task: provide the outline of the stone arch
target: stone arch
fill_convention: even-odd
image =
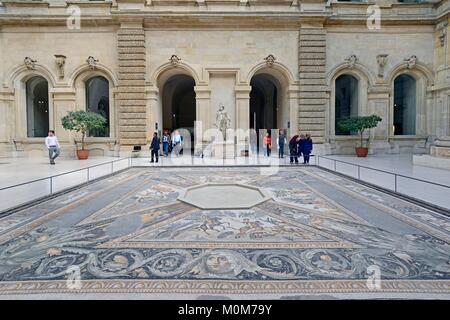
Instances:
[[[79,78],[83,79],[83,81],[88,78],[93,77],[97,75],[103,76],[109,81],[113,84],[113,88],[118,86],[118,79],[114,72],[113,72],[108,68],[102,64],[97,63],[94,70],[86,63],[85,63],[74,70],[70,76],[68,82],[68,86],[74,88]]]
[[[151,116],[150,127],[158,131],[162,134],[162,130],[167,129],[172,130],[182,128],[181,133],[185,142],[186,152],[189,146],[194,147],[193,138],[195,123],[198,114],[197,107],[196,87],[200,80],[199,76],[193,67],[179,60],[176,64],[169,62],[165,63],[157,68],[151,77],[151,83],[153,87],[150,94]],[[168,116],[175,115],[173,119]],[[171,109],[166,109],[169,104]],[[182,110],[179,106],[183,106]]]
[[[10,71],[9,75],[3,85],[6,87],[14,87],[16,81],[26,81],[30,78],[34,76],[41,76],[45,78],[49,84],[49,87],[56,87],[56,78],[54,74],[46,66],[36,63],[35,64],[35,68],[32,70],[28,69],[25,65],[21,65],[17,66]]]
[[[408,68],[406,61],[398,64],[391,69],[387,78],[387,82],[390,87],[390,98],[388,118],[389,137],[395,137],[393,128],[394,120],[394,89],[395,79],[402,75],[408,75],[415,79],[416,83],[416,95],[415,99],[416,109],[416,125],[415,136],[422,136],[426,135],[426,131],[427,113],[426,109],[427,93],[427,88],[434,83],[434,79],[433,72],[424,64],[418,61],[412,68]]]
[[[358,115],[366,115],[368,111],[368,90],[375,82],[375,76],[363,64],[356,62],[353,67],[349,67],[348,63],[344,62],[336,66],[328,72],[326,77],[327,81],[327,85],[330,91],[330,102],[328,110],[326,113],[330,137],[334,139],[336,136],[336,116],[335,112],[336,108],[336,88],[335,86],[337,78],[343,75],[348,75],[352,76],[358,80]]]
[[[28,80],[36,76],[42,77],[47,81],[48,91],[48,103],[49,129],[55,129],[54,108],[53,101],[52,90],[56,85],[56,78],[52,72],[45,66],[35,62],[34,69],[29,69],[23,64],[17,66],[10,71],[9,75],[3,85],[5,87],[14,88],[14,115],[15,121],[13,122],[15,127],[14,132],[14,139],[28,144],[32,149],[32,144],[37,141],[41,142],[38,138],[28,137],[27,128],[27,103],[26,84]]]
[[[283,64],[278,62],[274,62],[270,67],[266,62],[261,62],[250,69],[245,80],[248,85],[249,85],[252,78],[257,74],[261,73],[265,73],[269,74],[278,79],[282,85],[287,87],[295,83],[295,78],[288,68]]]
[[[180,74],[184,74],[192,77],[195,81],[197,86],[200,82],[200,78],[198,74],[193,67],[182,61],[180,61],[175,65],[170,62],[165,63],[158,67],[153,73],[150,78],[150,81],[152,85],[159,87],[162,85],[170,78],[174,75]]]
[[[298,83],[292,72],[283,64],[276,61],[269,63],[264,61],[255,65],[250,69],[245,78],[245,84],[251,88],[248,99],[247,111],[242,111],[236,110],[236,114],[240,114],[240,117],[248,123],[241,122],[241,129],[251,128],[256,129],[256,136],[247,137],[252,153],[257,152],[258,144],[260,152],[262,149],[262,141],[266,129],[272,129],[272,133],[274,141],[277,139],[279,131],[275,129],[286,130],[287,135],[297,131],[298,123],[297,111],[298,107],[297,93],[298,89]],[[245,116],[243,112],[247,113]]]
[[[118,80],[114,73],[106,67],[97,63],[95,69],[92,69],[88,64],[84,64],[76,69],[74,71],[71,75],[69,81],[69,86],[75,90],[75,104],[78,109],[87,110],[86,101],[86,83],[88,80],[99,76],[104,78],[108,81],[109,87],[109,137],[102,137],[99,139],[112,138],[118,136],[118,118],[119,120],[118,109],[115,103],[115,89],[118,85]]]
[[[393,67],[388,73],[389,76],[385,78],[387,79],[387,83],[390,84],[401,74],[407,74],[413,77],[417,80],[419,80],[422,78],[426,80],[425,86],[431,86],[434,82],[434,76],[433,71],[429,69],[426,65],[420,62],[416,62],[413,68],[408,68],[407,62],[402,62]]]
[[[348,63],[344,62],[339,64],[333,68],[328,72],[326,76],[327,82],[327,86],[330,87],[337,77],[344,74],[348,74],[354,76],[360,81],[364,80],[368,82],[369,86],[372,86],[376,82],[376,78],[374,74],[364,65],[360,63],[356,62],[353,67],[349,67]]]

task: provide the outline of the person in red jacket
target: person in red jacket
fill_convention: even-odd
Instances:
[[[266,133],[266,134],[263,140],[264,148],[264,150],[265,156],[270,157],[271,150],[272,144],[272,140],[270,135],[268,134],[270,133]]]

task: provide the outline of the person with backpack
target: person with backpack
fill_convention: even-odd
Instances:
[[[151,163],[155,162],[154,159],[155,157],[156,159],[156,163],[158,163],[158,156],[160,148],[160,140],[156,132],[155,132],[152,139],[150,147],[151,153]]]
[[[311,153],[313,149],[313,142],[309,133],[307,133],[304,140],[303,141],[301,149],[302,155],[303,153],[304,164],[309,164],[310,156]]]

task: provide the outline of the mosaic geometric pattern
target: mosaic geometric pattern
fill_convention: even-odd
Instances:
[[[390,292],[415,292],[450,293],[450,218],[314,167],[302,168],[281,168],[272,175],[260,174],[260,168],[235,168],[134,168],[0,219],[0,294],[68,292],[66,280],[73,266],[80,270],[83,292],[140,292],[237,293],[368,292],[366,281],[371,274],[371,266],[380,269],[382,290]],[[262,189],[273,198],[248,209],[203,210],[177,199],[187,188],[206,183],[237,183]]]

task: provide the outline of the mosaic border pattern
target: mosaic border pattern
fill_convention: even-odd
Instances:
[[[249,294],[254,293],[259,294],[280,293],[284,294],[291,293],[379,293],[383,292],[396,293],[450,293],[450,280],[381,280],[381,289],[376,290],[368,288],[366,280],[311,280],[289,281],[248,281],[226,280],[112,280],[81,280],[81,289],[68,289],[66,281],[62,280],[54,281],[34,281],[0,282],[0,295],[13,294],[77,293],[187,293],[220,294]]]

